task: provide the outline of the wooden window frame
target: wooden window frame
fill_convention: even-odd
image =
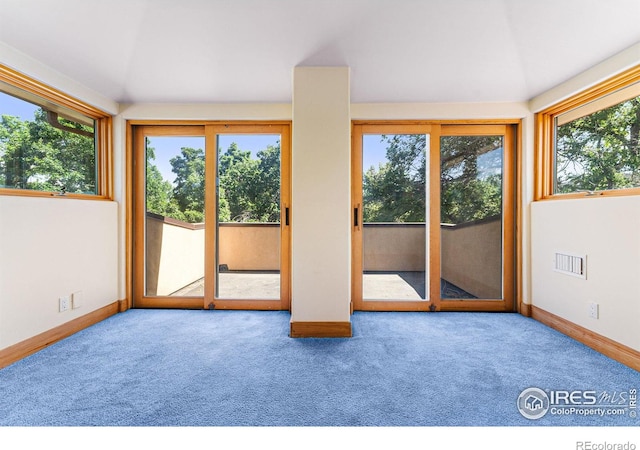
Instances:
[[[534,193],[534,201],[584,198],[589,197],[600,197],[640,195],[640,187],[632,188],[604,190],[593,193],[588,192],[554,193],[555,171],[555,119],[559,116],[598,100],[640,82],[640,66],[636,66],[580,92],[535,114]]]
[[[0,64],[0,81],[37,96],[42,99],[70,109],[91,118],[95,121],[96,147],[96,158],[95,167],[97,179],[96,184],[96,194],[67,193],[59,196],[57,192],[26,189],[0,188],[0,195],[54,198],[65,198],[91,200],[113,200],[113,123],[111,115],[86,103],[21,73]]]

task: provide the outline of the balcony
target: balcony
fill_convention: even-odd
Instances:
[[[377,223],[364,225],[364,255],[363,294],[365,298],[374,299],[420,300],[425,298],[425,264],[426,258],[425,225],[417,223]],[[500,216],[482,220],[459,225],[441,224],[441,298],[502,298],[502,249]],[[279,298],[279,223],[221,223],[218,230],[219,298]],[[148,212],[147,219],[146,273],[146,295],[151,296],[204,296],[204,224],[187,224]]]

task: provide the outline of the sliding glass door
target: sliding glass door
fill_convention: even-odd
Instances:
[[[354,130],[352,166],[354,222],[353,227],[353,239],[354,257],[352,263],[354,309],[389,310],[421,310],[429,308],[429,294],[430,214],[432,210],[430,195],[430,166],[431,128],[427,126],[392,126],[356,125]]]
[[[514,201],[513,170],[514,166],[513,133],[511,128],[503,125],[443,126],[440,141],[440,254],[441,306],[454,309],[509,309],[513,308],[514,284]]]
[[[167,307],[221,309],[288,309],[290,304],[289,273],[289,147],[290,133],[288,124],[211,124],[187,126],[142,125],[134,127],[134,307]]]
[[[284,205],[284,215],[288,215],[288,206],[281,201],[281,163],[282,157],[281,144],[282,134],[249,134],[217,133],[216,214],[215,288],[216,297],[221,300],[242,300],[253,299],[280,300],[282,288],[282,243],[281,230]],[[286,227],[288,218],[284,217]]]
[[[352,263],[352,297],[354,310],[512,310],[514,294],[514,260],[513,129],[505,125],[376,124],[354,124],[352,148],[352,198],[353,202]]]

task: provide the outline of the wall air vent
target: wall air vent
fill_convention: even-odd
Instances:
[[[579,255],[562,252],[563,253],[555,252],[554,270],[565,274],[581,278],[586,280],[586,262],[587,260],[586,255]]]

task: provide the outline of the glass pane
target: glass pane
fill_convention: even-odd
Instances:
[[[572,120],[558,116],[556,123],[556,180],[555,193],[567,193],[583,191],[597,191],[640,187],[640,96]]]
[[[216,273],[216,297],[222,299],[280,299],[280,135],[226,135],[219,135],[217,140],[218,154],[217,210]]]
[[[205,186],[204,182],[205,166],[205,137],[146,137],[146,181],[145,290],[147,296],[204,296],[204,254],[205,247],[204,212]]]
[[[0,83],[0,188],[23,189],[60,193],[97,194],[97,178],[95,124],[93,119],[66,108],[42,100],[42,105],[34,103],[1,91],[9,88]],[[38,99],[35,95],[24,92],[23,96]],[[20,90],[11,87],[12,94]]]
[[[502,268],[503,180],[503,136],[451,136],[441,137],[441,298],[446,299],[502,299]]]
[[[428,136],[400,134],[396,135],[363,135],[363,300],[426,300],[427,272],[426,268],[427,254],[426,223],[427,200],[427,186],[426,182],[427,164],[426,159]]]

